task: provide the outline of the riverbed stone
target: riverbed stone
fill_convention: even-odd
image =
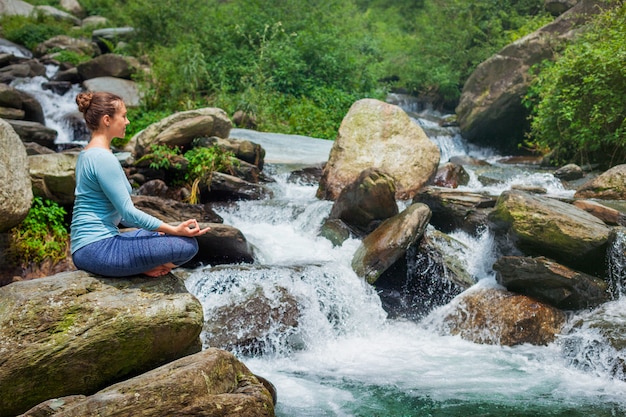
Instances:
[[[45,119],[42,107],[38,100],[31,95],[4,84],[0,84],[0,106],[5,107],[12,108],[24,111],[24,115],[23,119],[29,121],[45,125]]]
[[[442,310],[443,318],[438,330],[443,334],[458,335],[464,339],[476,343],[509,346],[527,343],[535,345],[546,345],[554,341],[564,325],[566,317],[563,311],[526,296],[495,288],[472,287],[459,296]]]
[[[47,399],[76,394],[89,395],[120,379],[141,373],[200,350],[199,336],[203,321],[203,310],[197,299],[187,292],[183,282],[171,274],[156,279],[143,277],[124,278],[102,278],[83,271],[75,271],[34,280],[16,282],[0,288],[0,350],[3,359],[0,366],[0,415],[17,415]]]
[[[460,229],[473,235],[477,233],[488,225],[488,216],[495,205],[496,201],[496,197],[481,193],[460,191],[453,189],[431,186],[426,186],[413,199],[414,203],[422,203],[428,205],[432,212],[432,216],[430,223],[442,232],[449,233],[455,230]]]
[[[626,200],[626,164],[622,164],[613,167],[587,182],[578,188],[574,196],[576,198],[598,199],[611,200]]]
[[[439,147],[429,139],[421,127],[411,119],[400,107],[373,99],[362,99],[353,104],[341,123],[337,137],[334,142],[317,191],[317,198],[335,200],[343,189],[349,184],[355,181],[362,171],[372,167],[380,169],[388,174],[395,180],[397,199],[411,199],[418,190],[430,180],[437,170],[440,158]]]
[[[610,299],[608,282],[598,278],[566,267],[545,257],[525,257],[505,256],[498,259],[492,268],[496,271],[496,281],[509,290],[516,293],[523,294],[564,310],[578,310],[596,306],[606,302]]]
[[[341,220],[345,225],[349,226],[355,236],[362,237],[370,233],[385,220],[398,214],[399,212],[395,197],[396,190],[393,178],[382,171],[374,168],[370,168],[363,171],[355,181],[347,186],[338,196],[331,209],[328,220]]]
[[[202,136],[210,137],[215,136],[221,138],[228,138],[232,127],[232,123],[225,111],[221,109],[208,107],[199,109],[175,113],[157,122],[150,125],[145,129],[137,133],[129,142],[124,149],[132,154],[138,159],[150,150],[151,145],[158,144],[157,137],[169,128],[187,119],[204,120],[208,117],[213,120],[210,125],[205,125],[205,129],[200,132]]]
[[[571,204],[593,215],[608,225],[615,225],[626,226],[626,215],[622,212],[614,208],[604,205],[597,201],[584,199],[582,200],[576,200]]]
[[[101,77],[112,77],[126,79],[130,80],[133,75],[141,70],[141,66],[139,62],[136,58],[128,56],[124,56],[117,54],[110,53],[100,55],[88,61],[79,64],[77,67],[79,75],[85,80]]]
[[[422,237],[431,215],[431,211],[426,205],[417,203],[410,206],[397,215],[386,220],[372,232],[364,238],[354,255],[352,261],[352,267],[356,274],[371,284],[375,283],[378,278],[392,265],[405,254],[408,249]]]
[[[517,190],[509,190],[501,194],[494,209],[489,216],[493,229],[498,236],[504,236],[526,255],[533,256],[546,256],[575,269],[589,273],[597,269],[603,270],[605,253],[610,230],[600,219],[573,205],[548,197],[533,195]]]
[[[76,182],[75,173],[76,162],[78,158],[78,152],[69,152],[65,153],[58,153],[34,155],[29,156],[28,160],[33,191],[34,194],[56,202],[62,205],[69,205],[73,204],[75,198],[74,194]]]
[[[242,232],[238,229],[232,226],[220,223],[199,223],[201,228],[212,227],[206,234],[196,237],[199,248],[198,253],[184,266],[189,267],[196,267],[200,265],[215,265],[226,264],[253,263],[255,259],[253,246],[248,241]]]
[[[85,55],[89,57],[93,57],[98,55],[100,51],[96,44],[92,41],[81,38],[77,38],[65,35],[58,35],[39,44],[35,47],[34,52],[36,56],[41,57],[52,52],[57,52],[61,50],[76,53],[81,55]]]
[[[108,387],[90,396],[75,395],[49,400],[31,409],[19,417],[81,417],[95,415],[102,417],[125,416],[142,416],[147,417],[180,416],[221,417],[227,416],[250,417],[274,417],[273,397],[261,378],[255,375],[231,353],[217,349],[207,349],[201,352],[185,357],[133,378]]]
[[[107,91],[116,94],[122,98],[127,107],[136,107],[140,105],[142,97],[142,94],[136,82],[131,80],[108,76],[102,76],[89,79],[83,82],[83,87],[89,91]]]
[[[233,299],[221,306],[212,309],[208,312],[203,330],[204,345],[230,350],[234,350],[257,355],[262,354],[265,348],[270,348],[271,338],[275,338],[277,334],[286,340],[289,336],[297,333],[301,314],[296,298],[283,287],[277,287],[270,290],[269,296],[265,294],[265,290],[260,286],[245,289],[241,298]]]
[[[33,197],[31,182],[28,167],[28,156],[24,145],[9,123],[0,118],[0,232],[7,231],[21,222],[27,215],[32,203]]]

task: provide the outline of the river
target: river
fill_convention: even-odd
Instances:
[[[289,173],[296,168],[325,162],[332,142],[298,136],[270,134],[234,129],[230,136],[251,139],[266,149],[266,172],[276,180],[271,185],[276,196],[270,200],[240,202],[218,210],[225,223],[240,229],[256,250],[257,262],[245,269],[238,265],[198,268],[186,282],[188,289],[200,299],[207,318],[221,306],[243,299],[252,288],[259,288],[280,309],[280,295],[275,289],[281,286],[297,299],[301,314],[298,329],[286,332],[273,325],[264,335],[264,352],[253,356],[235,352],[252,371],[270,380],[279,392],[275,415],[280,417],[469,416],[550,416],[577,417],[626,415],[626,383],[611,377],[609,370],[612,353],[600,344],[592,353],[593,358],[573,358],[566,342],[573,337],[563,337],[546,347],[525,345],[510,347],[474,344],[455,336],[440,335],[436,329],[443,312],[439,308],[419,322],[388,318],[376,291],[355,275],[349,264],[360,242],[351,238],[338,248],[318,235],[321,222],[330,213],[331,203],[315,199],[316,186],[288,182]],[[417,119],[442,151],[442,162],[455,155],[468,155],[491,161],[491,174],[499,176],[501,182],[485,187],[478,180],[480,168],[470,168],[470,183],[464,190],[487,191],[495,195],[515,184],[543,186],[551,195],[571,196],[574,191],[564,189],[550,172],[532,167],[510,166],[498,163],[499,156],[486,149],[471,149],[453,128],[440,130],[431,118]],[[492,236],[487,231],[476,238],[457,231],[451,234],[473,249],[463,260],[479,286],[496,286],[491,266],[495,260]],[[74,92],[46,99],[51,93],[40,90],[35,79],[15,85],[41,98],[48,125],[60,131],[58,143],[72,141],[56,115],[72,109]],[[580,328],[574,336],[592,346],[597,336],[590,329]],[[625,310],[626,301],[622,298],[611,303],[608,310]],[[408,202],[398,202],[404,208]]]

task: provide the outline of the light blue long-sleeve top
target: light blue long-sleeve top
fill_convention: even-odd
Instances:
[[[75,199],[71,227],[71,253],[90,243],[120,234],[118,225],[121,221],[128,226],[132,226],[148,230],[155,230],[161,225],[162,221],[134,207],[131,198],[131,186],[118,160],[110,151],[100,148],[93,148],[86,150],[82,150],[78,158],[75,171],[76,179]]]

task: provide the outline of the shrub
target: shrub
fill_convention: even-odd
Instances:
[[[69,236],[65,222],[66,210],[55,202],[39,197],[35,197],[27,217],[17,226],[10,231],[11,238],[8,250],[10,261],[25,268],[32,263],[38,264],[49,258],[54,264],[62,260],[66,257],[69,241]]]
[[[626,5],[620,5],[596,17],[588,31],[567,49],[553,65],[546,65],[534,81],[527,99],[533,105],[531,124],[530,140],[554,151],[556,164],[571,161],[581,163],[600,163],[604,168],[626,161],[626,78],[624,63],[626,59]]]

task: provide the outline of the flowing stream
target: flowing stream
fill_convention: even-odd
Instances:
[[[252,355],[235,352],[252,371],[267,378],[275,385],[278,395],[276,414],[281,417],[363,416],[553,416],[626,416],[626,383],[610,375],[614,354],[601,343],[593,329],[583,326],[570,335],[544,347],[526,345],[507,347],[474,344],[455,336],[442,336],[436,331],[444,306],[419,322],[388,319],[376,291],[353,273],[350,262],[359,242],[351,239],[338,248],[318,235],[321,223],[330,211],[332,203],[315,199],[316,186],[288,182],[289,173],[296,168],[322,163],[327,159],[332,142],[298,136],[270,134],[234,129],[231,137],[251,139],[266,148],[266,170],[276,181],[271,184],[276,197],[270,200],[241,202],[218,210],[225,223],[240,229],[255,248],[258,261],[253,265],[232,265],[197,268],[186,282],[188,289],[200,299],[207,318],[221,306],[242,300],[251,290],[260,288],[277,309],[282,305],[280,286],[297,299],[300,310],[299,325],[296,330],[282,331],[278,323],[272,323],[264,336],[263,352]],[[453,128],[439,128],[432,118],[414,115],[416,122],[420,123],[442,151],[442,162],[455,155],[469,155],[493,162],[490,167],[470,168],[471,183],[462,189],[468,191],[481,190],[496,194],[516,184],[542,186],[553,196],[572,196],[549,172],[534,168],[497,164],[498,155],[484,149],[471,149]],[[497,286],[491,266],[495,260],[492,238],[487,231],[476,238],[457,231],[452,235],[473,249],[462,259],[480,286]],[[49,126],[60,130],[58,144],[74,140],[56,115],[75,110],[75,91],[51,97],[39,87],[43,79],[14,84],[41,99]],[[611,265],[614,276],[621,277],[624,263],[623,250],[616,250]],[[606,315],[625,310],[626,302],[622,298],[605,305]],[[499,181],[485,188],[476,178],[486,174],[499,177]],[[591,346],[578,351],[578,358],[571,355],[577,346]],[[405,106],[410,113],[420,110]],[[402,209],[408,202],[399,202]]]

